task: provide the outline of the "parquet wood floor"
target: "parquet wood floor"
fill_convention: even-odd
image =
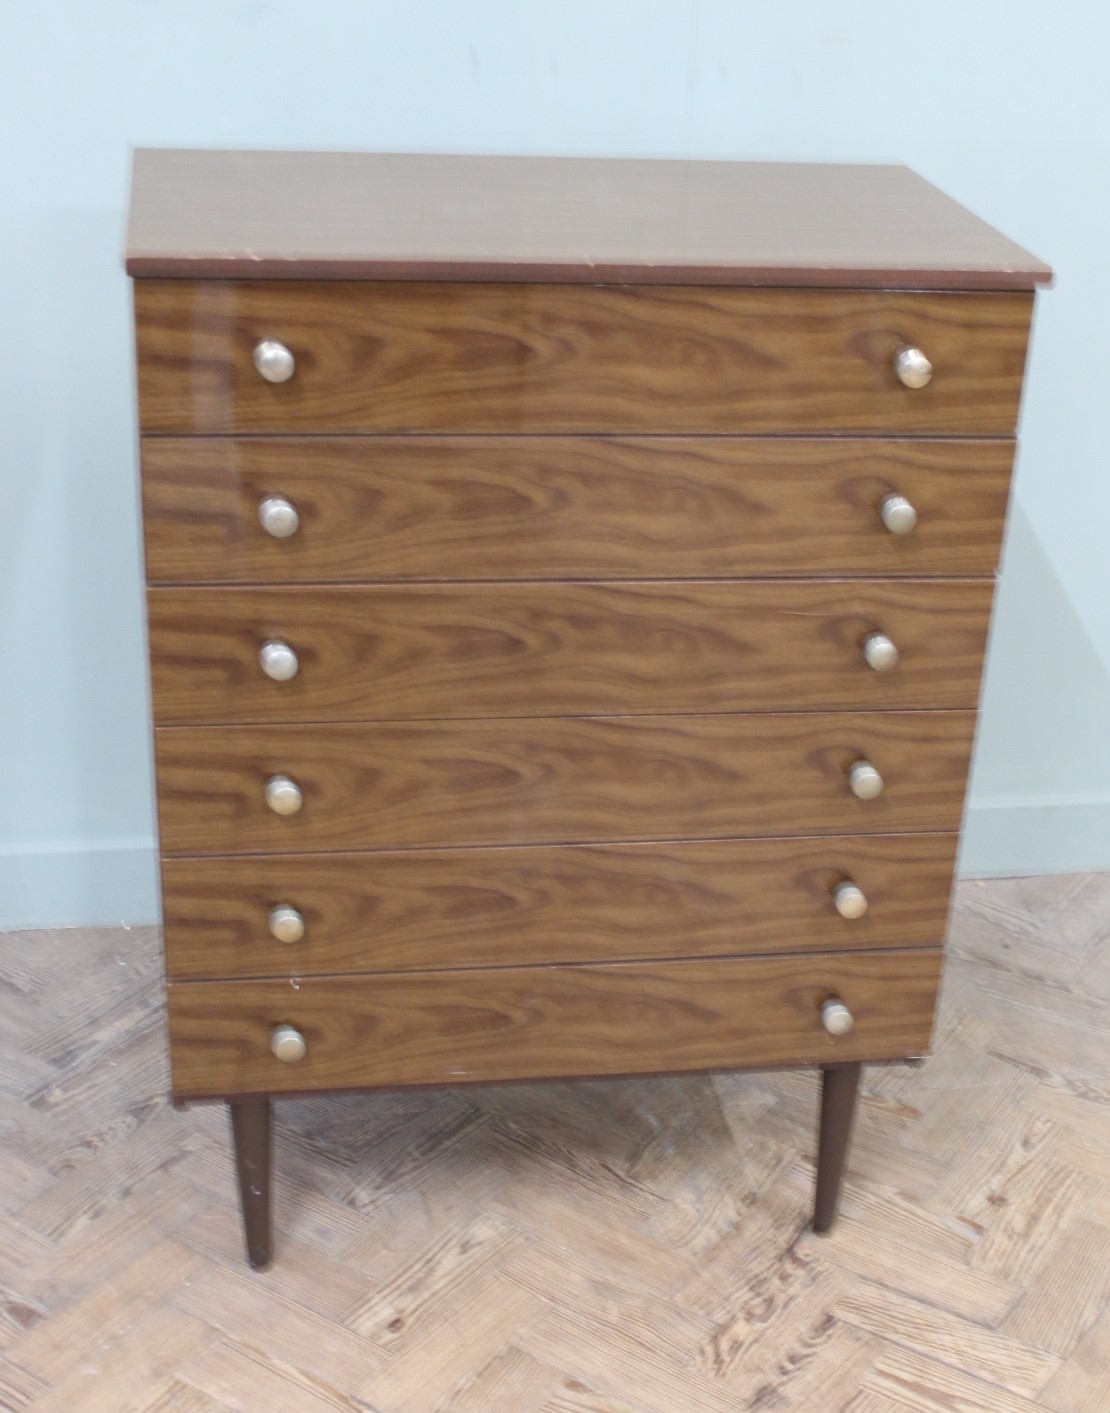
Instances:
[[[0,948],[0,1410],[55,1413],[667,1413],[796,1410],[800,1413],[1107,1412],[1110,1398],[1110,875],[962,884],[933,1058],[921,1064],[868,1070],[839,1228],[827,1239],[807,1232],[815,1142],[816,1076],[802,1073],[444,1091],[282,1102],[276,1107],[276,1265],[259,1276],[243,1260],[224,1107],[176,1112],[166,1104],[156,931],[146,928],[7,934]]]

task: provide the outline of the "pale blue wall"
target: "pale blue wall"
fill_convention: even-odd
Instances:
[[[1103,235],[1110,212],[1110,10],[1096,0],[1053,7],[1027,0],[753,4],[735,0],[383,3],[336,0],[0,0],[0,271],[0,474],[5,552],[0,560],[1,701],[0,925],[134,919],[153,914],[152,824],[142,641],[127,287],[119,265],[129,148],[134,144],[341,147],[905,161],[1058,267],[1060,287],[1043,299],[1036,329],[1015,517],[990,668],[964,867],[1030,870],[1110,866],[1110,753],[1106,749],[1110,615],[1105,553],[1110,486],[1106,471],[1103,354],[1110,274]]]

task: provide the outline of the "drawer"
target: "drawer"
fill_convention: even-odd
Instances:
[[[164,933],[168,973],[179,979],[499,966],[931,945],[945,934],[956,834],[902,835],[620,845],[462,849],[349,854],[166,859],[163,867]],[[834,890],[848,879],[862,891],[869,905],[863,917],[843,918],[834,906]],[[269,931],[271,909],[295,909],[304,933],[295,941],[279,941]]]
[[[197,855],[400,847],[650,840],[703,837],[946,831],[958,829],[975,719],[974,712],[894,712],[476,721],[376,725],[163,727],[155,732],[162,851]],[[277,815],[266,805],[266,781],[280,775],[292,778],[304,801],[297,814]],[[872,762],[886,783],[878,798],[859,800],[849,791],[849,768],[861,758]]]
[[[613,1075],[893,1058],[922,1053],[928,1046],[941,961],[938,950],[537,968],[531,967],[303,979],[295,990],[286,981],[178,982],[169,987],[168,1006],[174,1092],[189,1097],[347,1088]],[[271,1054],[271,1036],[282,1023],[295,1026],[306,1042],[306,1056],[297,1064],[282,1063]],[[821,1027],[821,1005],[833,995],[846,1003],[856,1022],[850,1034],[833,1039]]]
[[[140,423],[144,433],[357,432],[875,432],[1010,435],[1016,423],[1032,299],[1029,293],[897,293],[856,290],[498,284],[143,280],[135,286]],[[253,351],[265,339],[286,344],[297,365],[288,382],[267,383],[254,368]],[[899,383],[892,364],[906,346],[922,348],[936,370],[929,385],[912,390]]]
[[[326,582],[425,579],[670,578],[790,576],[803,566],[807,575],[991,574],[997,567],[1014,447],[1010,440],[925,439],[421,437],[242,439],[147,437],[142,447],[147,573],[152,582]],[[268,498],[282,498],[296,511],[297,529],[282,538],[263,530],[259,509]],[[919,518],[912,533],[890,534],[881,520],[881,506],[891,494],[908,498]]]
[[[902,707],[975,708],[989,619],[993,580],[894,583],[807,582],[455,585],[448,587],[154,588],[148,596],[154,718],[160,723],[274,722],[757,710]],[[896,645],[900,658],[892,670],[875,671],[866,662],[863,643],[880,632]],[[273,681],[262,665],[265,652],[275,655],[269,671],[296,675]]]

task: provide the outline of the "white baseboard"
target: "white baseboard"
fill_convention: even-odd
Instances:
[[[967,811],[958,867],[960,877],[989,877],[1110,871],[1110,797],[1040,797],[1032,799],[996,799],[972,800]]]
[[[121,924],[140,925],[158,921],[160,911],[156,851],[150,838],[71,843],[64,842],[19,846],[0,846],[0,930]]]

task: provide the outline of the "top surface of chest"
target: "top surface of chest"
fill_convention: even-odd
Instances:
[[[1028,289],[1052,277],[1048,267],[904,166],[376,154],[142,150],[135,155],[127,261],[129,274],[150,278],[475,280],[598,283],[781,285],[935,289]]]

